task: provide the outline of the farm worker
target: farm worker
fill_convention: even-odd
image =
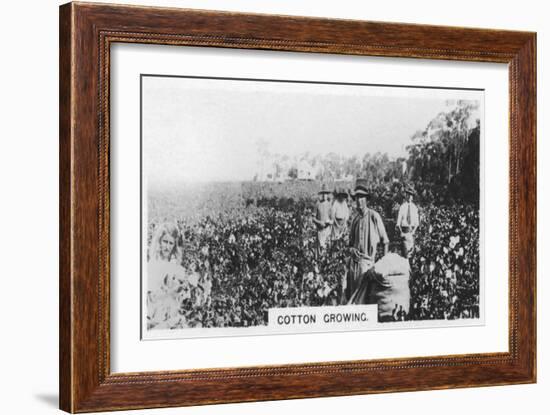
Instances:
[[[340,188],[335,191],[335,200],[332,206],[331,215],[333,220],[332,231],[332,235],[333,239],[340,238],[345,232],[347,228],[347,222],[350,216],[350,213],[347,201],[348,193],[344,189]]]
[[[401,249],[403,257],[408,258],[412,253],[414,246],[414,234],[419,225],[419,219],[418,208],[413,202],[413,197],[415,193],[414,189],[409,185],[407,185],[404,190],[405,195],[404,202],[399,209],[396,225],[399,229],[401,240]]]
[[[331,233],[332,218],[331,217],[331,204],[329,198],[330,192],[325,184],[323,184],[319,193],[320,199],[316,205],[315,216],[313,220],[317,228],[317,254],[319,255],[323,249],[325,249]]]
[[[389,241],[382,219],[379,213],[367,207],[367,198],[369,195],[366,179],[357,179],[354,193],[353,194],[358,212],[351,221],[349,241],[350,253],[349,267],[345,290],[346,298],[349,301],[360,282],[361,278],[366,272],[374,264],[379,242],[384,245],[384,255],[387,254]]]

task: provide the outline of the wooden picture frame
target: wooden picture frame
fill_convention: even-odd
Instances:
[[[60,7],[60,392],[60,408],[69,412],[83,412],[329,396],[527,383],[536,382],[536,33],[450,27],[280,16],[82,3],[70,3]],[[395,359],[293,364],[276,366],[135,373],[110,373],[110,282],[109,92],[110,46],[116,42],[285,51],[505,63],[509,65],[510,180],[509,253],[509,352]]]

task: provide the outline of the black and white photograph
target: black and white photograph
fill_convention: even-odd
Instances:
[[[1,367],[5,384],[0,413],[22,415],[131,412],[136,415],[327,415],[395,412],[400,415],[463,415],[473,411],[517,415],[550,406],[550,307],[545,299],[550,289],[550,197],[550,91],[550,12],[545,1],[499,2],[464,1],[447,5],[435,0],[378,2],[306,0],[84,0],[30,0],[3,4],[3,106],[1,169],[2,289],[3,334]]]
[[[483,199],[484,91],[479,89],[340,83],[305,80],[247,79],[141,74],[141,326],[143,339],[250,335],[476,325],[484,325],[483,256]]]

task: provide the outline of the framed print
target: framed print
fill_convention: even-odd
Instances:
[[[233,78],[204,78],[141,74],[142,273],[142,339],[175,338],[326,331],[484,324],[482,214],[484,207],[480,197],[481,145],[484,141],[483,90],[422,88]],[[452,123],[457,118],[465,126],[463,156],[444,158],[431,171],[424,157],[433,144],[424,137],[459,133]],[[355,220],[362,186],[371,193],[364,214],[374,216],[370,224]],[[358,275],[376,263],[378,287],[361,286]],[[412,140],[408,134],[424,124],[435,131],[420,131]],[[434,288],[429,275],[446,274]],[[431,187],[440,192],[447,191],[440,202]],[[354,259],[348,248],[365,256]],[[454,280],[464,278],[464,285]],[[427,186],[434,179],[438,184]]]
[[[526,383],[536,381],[536,107],[536,38],[535,33],[98,4],[70,3],[60,7],[60,408],[69,412],[82,412]]]

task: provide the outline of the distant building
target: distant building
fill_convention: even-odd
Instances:
[[[256,181],[275,182],[283,182],[291,179],[289,175],[290,167],[287,166],[286,163],[279,163],[273,162],[262,168],[256,173],[255,178]]]
[[[261,181],[274,181],[276,177],[276,169],[274,165],[268,165],[270,166],[266,166],[260,174],[258,174],[258,180]]]
[[[298,167],[297,178],[299,180],[313,180],[315,179],[318,172],[318,168],[305,159],[303,159],[298,163]]]

